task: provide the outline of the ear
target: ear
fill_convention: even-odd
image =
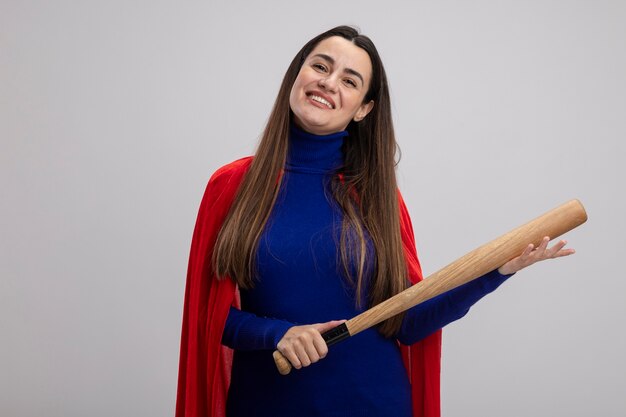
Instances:
[[[371,100],[369,102],[361,105],[357,111],[353,119],[355,122],[359,122],[364,119],[374,106],[374,102],[375,101]]]

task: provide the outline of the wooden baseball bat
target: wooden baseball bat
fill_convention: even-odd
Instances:
[[[566,203],[470,252],[418,283],[336,327],[322,334],[328,346],[350,337],[414,306],[475,279],[501,266],[515,257],[520,255],[529,243],[538,246],[544,237],[556,238],[582,224],[588,219],[583,205],[577,200],[572,200]],[[292,365],[277,349],[273,355],[277,367],[281,375],[289,374]]]

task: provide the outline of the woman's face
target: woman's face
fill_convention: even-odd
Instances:
[[[362,103],[369,87],[372,71],[371,61],[366,51],[355,45],[351,42],[339,36],[333,36],[322,41],[317,45],[305,60],[292,87],[290,94],[290,107],[294,114],[295,122],[300,128],[311,133],[320,135],[334,133],[345,129],[352,120],[359,121],[365,117],[373,107],[374,102]]]

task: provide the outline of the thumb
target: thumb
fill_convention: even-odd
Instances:
[[[327,322],[316,324],[312,326],[321,333],[323,333],[336,327],[346,322],[346,320],[335,320]]]

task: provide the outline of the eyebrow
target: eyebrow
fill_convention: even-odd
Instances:
[[[362,84],[363,85],[364,85],[364,81],[362,76],[360,73],[353,69],[349,68],[345,68],[344,71],[345,72],[355,76],[359,78]],[[334,65],[335,64],[335,60],[331,57],[325,54],[320,53],[315,55],[313,56],[315,57],[319,57],[329,62]]]

